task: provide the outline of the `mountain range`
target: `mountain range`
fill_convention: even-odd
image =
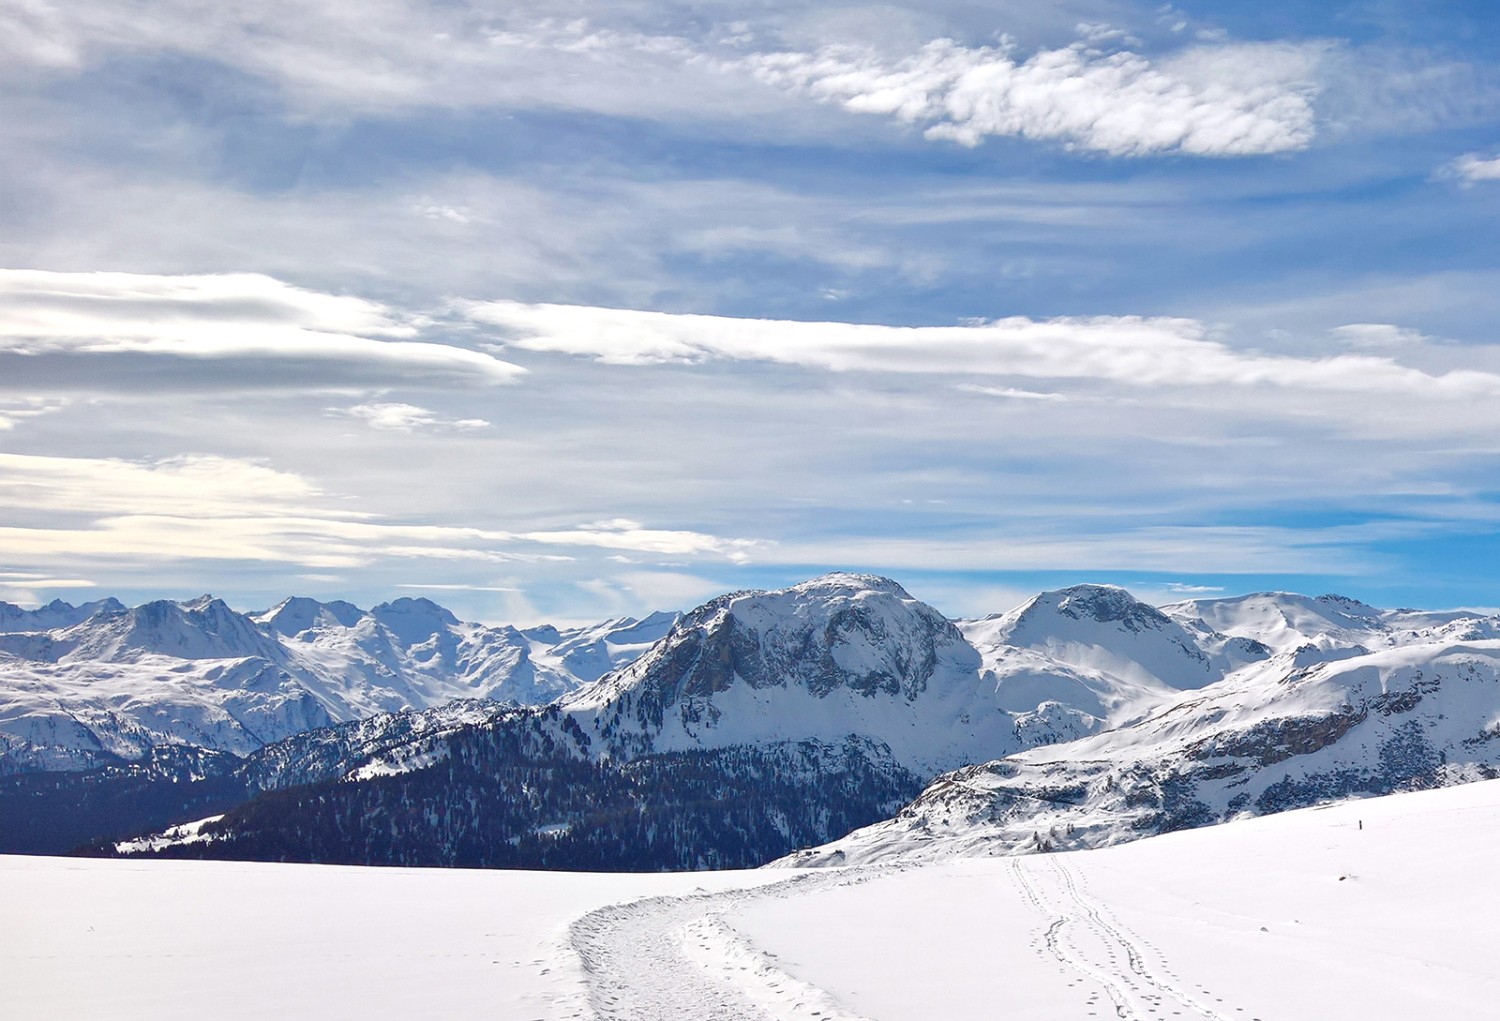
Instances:
[[[381,714],[438,707],[461,698],[507,704],[541,704],[582,686],[637,655],[668,631],[675,615],[658,613],[639,621],[628,617],[571,629],[494,627],[459,621],[451,612],[426,599],[400,598],[365,611],[346,602],[290,598],[263,612],[239,614],[217,599],[205,596],[186,602],[159,600],[128,608],[112,598],[75,607],[59,601],[31,612],[0,602],[0,774],[46,770],[83,770],[141,760],[152,748],[184,745],[242,756],[294,734]]]
[[[0,809],[30,812],[27,849],[88,843],[93,853],[569,868],[684,868],[781,863],[807,865],[1086,847],[1343,797],[1481,779],[1500,768],[1500,620],[1480,613],[1380,610],[1343,597],[1266,593],[1153,607],[1112,586],[1083,585],[1041,594],[1012,610],[977,620],[951,621],[886,578],[836,573],[779,591],[728,593],[689,612],[568,631],[467,626],[426,600],[399,600],[367,612],[346,604],[291,600],[263,613],[239,616],[219,602],[43,608],[30,631],[14,623],[25,611],[0,609],[0,670],[55,681],[48,697],[63,711],[62,679],[101,677],[143,693],[154,682],[185,706],[219,707],[243,728],[148,729],[148,741],[73,752],[26,736],[0,789]],[[114,719],[163,720],[128,700],[113,702]],[[10,709],[0,726],[17,735]]]

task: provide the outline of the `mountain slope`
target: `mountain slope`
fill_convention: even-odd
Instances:
[[[963,761],[981,747],[1004,753],[1017,748],[1013,718],[985,698],[977,655],[950,621],[885,578],[837,573],[780,591],[734,593],[693,610],[658,644],[632,664],[565,699],[562,707],[599,737],[595,753],[620,758],[648,753],[794,740],[840,740],[851,733],[885,744],[903,765],[924,772]]]
[[[1500,640],[1461,643],[1436,641],[1340,655],[1323,652],[1308,663],[1306,646],[1237,672],[1221,683],[1190,694],[1139,723],[1067,744],[1033,750],[943,775],[895,818],[787,862],[791,864],[824,864],[1101,846],[1253,814],[1267,814],[1341,798],[1458,783],[1500,776]]]

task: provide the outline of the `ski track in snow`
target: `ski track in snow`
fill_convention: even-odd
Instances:
[[[761,899],[798,897],[841,886],[868,882],[907,866],[867,866],[832,872],[808,872],[769,886],[710,894],[655,897],[598,909],[573,922],[569,943],[582,960],[592,1014],[580,1010],[569,1017],[582,1021],[870,1021],[841,1004],[833,995],[781,970],[774,954],[755,946],[725,921],[725,916]],[[1009,873],[1023,898],[1041,916],[1032,945],[1041,960],[1075,976],[1072,984],[1089,990],[1081,1017],[1113,1017],[1126,1021],[1262,1021],[1263,1017],[1184,980],[1156,946],[1133,932],[1088,892],[1084,877],[1060,855],[1041,855],[1011,860]]]
[[[804,873],[766,887],[682,897],[656,897],[598,909],[576,920],[570,928],[571,945],[582,959],[594,1020],[609,1021],[870,1021],[842,1006],[833,996],[786,973],[778,967],[774,955],[755,947],[722,919],[724,915],[760,899],[802,896],[822,889],[866,882],[891,870],[879,866],[841,872]]]
[[[1087,982],[1096,987],[1087,1000],[1087,1017],[1113,1016],[1130,1021],[1182,1018],[1204,1021],[1264,1021],[1244,1007],[1229,1004],[1206,988],[1189,986],[1154,945],[1137,935],[1111,914],[1105,905],[1088,894],[1084,879],[1073,866],[1057,855],[1045,855],[1011,860],[1011,870],[1024,898],[1048,923],[1032,944],[1041,959],[1054,958],[1060,970],[1076,972],[1080,984]]]

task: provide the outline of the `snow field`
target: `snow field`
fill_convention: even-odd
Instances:
[[[0,929],[0,1016],[66,1018],[482,1018],[503,1021],[921,1021],[1148,1019],[1199,1021],[1391,1021],[1494,1018],[1500,998],[1500,875],[1492,858],[1500,840],[1500,780],[1295,812],[1158,837],[1102,850],[1013,858],[955,859],[930,865],[658,875],[616,875],[0,857],[0,895],[10,923]]]
[[[1500,842],[1500,780],[1438,790],[1348,803],[1162,836],[1103,850],[1012,858],[957,860],[888,874],[861,887],[821,891],[796,900],[763,900],[726,916],[724,921],[798,979],[823,989],[849,1009],[885,1021],[965,1020],[1009,1016],[1037,1021],[1098,1017],[1286,1021],[1494,1018],[1500,998],[1500,880],[1492,851]]]
[[[286,1019],[484,1019],[490,1021],[592,1019],[580,958],[567,945],[571,921],[612,901],[766,884],[786,877],[784,873],[624,875],[353,867],[186,861],[120,861],[0,856],[0,899],[7,924],[0,926],[0,1018],[222,1021]]]

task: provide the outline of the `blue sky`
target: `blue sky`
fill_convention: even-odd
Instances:
[[[20,2],[0,8],[0,599],[221,595],[247,609],[296,593],[363,603],[424,593],[473,620],[576,621],[690,605],[725,589],[782,585],[833,569],[877,570],[954,616],[1002,611],[1036,590],[1086,580],[1118,583],[1153,601],[1272,588],[1344,592],[1382,605],[1497,606],[1495,521],[1500,514],[1500,18],[1488,3],[1139,4],[1106,0],[899,5],[267,2],[231,10],[170,1]]]

